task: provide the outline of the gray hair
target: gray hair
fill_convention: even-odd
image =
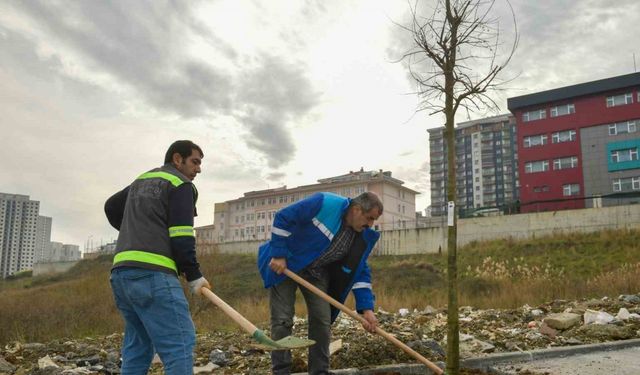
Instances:
[[[361,207],[364,212],[368,212],[374,208],[378,207],[379,211],[379,215],[383,213],[383,204],[381,200],[378,195],[372,192],[364,192],[355,198],[351,200],[350,206],[357,205]]]

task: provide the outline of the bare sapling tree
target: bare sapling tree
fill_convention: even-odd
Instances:
[[[456,114],[461,107],[466,113],[499,108],[489,93],[500,88],[508,81],[497,78],[512,58],[518,43],[518,34],[514,11],[508,0],[504,1],[513,22],[513,42],[505,45],[500,32],[500,17],[493,16],[495,0],[434,0],[422,3],[417,0],[410,6],[411,18],[410,25],[398,25],[412,35],[412,46],[400,59],[406,62],[412,77],[416,81],[419,100],[417,111],[428,111],[429,115],[443,114],[445,119],[444,135],[446,140],[447,160],[448,239],[447,250],[448,319],[446,373],[452,375],[459,374],[459,330],[458,307],[457,244],[456,185],[455,134],[454,125]],[[428,5],[434,5],[426,17],[420,15]]]

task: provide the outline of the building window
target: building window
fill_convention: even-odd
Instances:
[[[574,104],[569,104],[560,106],[553,107],[551,108],[550,113],[551,117],[556,117],[575,113],[575,108]]]
[[[541,110],[531,111],[523,113],[522,118],[523,121],[526,122],[538,120],[546,118],[546,110],[542,109]]]
[[[549,164],[548,160],[543,160],[545,161],[539,161],[529,162],[525,163],[525,173],[531,173],[544,172],[549,170]]]
[[[631,148],[633,149],[628,149],[612,151],[611,154],[612,162],[616,163],[620,162],[633,161],[638,160],[638,149],[636,148]]]
[[[636,190],[640,190],[640,177],[632,177],[630,178],[622,178],[613,180],[613,192],[620,192]]]
[[[610,125],[609,126],[609,135],[616,135],[620,134],[633,133],[637,131],[636,125],[636,121],[626,121],[624,122],[615,123]]]
[[[552,133],[552,143],[559,143],[573,141],[576,139],[576,131],[574,130],[567,130],[569,131],[564,131],[560,132]]]
[[[545,134],[540,134],[542,135],[537,135],[524,137],[523,142],[524,140],[524,147],[526,148],[544,145],[547,144],[547,135]]]
[[[606,98],[606,103],[607,107],[611,107],[629,104],[633,103],[632,102],[632,93],[627,93],[623,94],[614,96],[610,96]]]
[[[571,157],[562,158],[558,159],[555,159],[553,164],[554,166],[554,170],[559,170],[563,169],[576,168],[578,164],[578,159],[575,155]]]
[[[572,196],[579,195],[580,191],[580,185],[578,184],[565,184],[567,185],[563,185],[563,196]]]

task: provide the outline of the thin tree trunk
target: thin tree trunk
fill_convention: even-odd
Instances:
[[[451,39],[449,44],[450,50],[446,60],[444,72],[445,82],[445,105],[446,125],[448,174],[447,178],[448,188],[447,194],[448,202],[453,202],[453,210],[448,208],[448,215],[452,215],[453,225],[448,225],[448,266],[447,270],[448,280],[447,345],[446,372],[450,375],[459,375],[459,327],[458,304],[457,265],[457,222],[455,206],[456,200],[456,165],[455,156],[456,152],[454,124],[455,120],[454,99],[454,87],[455,83],[454,70],[456,63],[457,33],[457,23],[451,11],[450,0],[446,0],[445,6],[448,21],[451,26]]]

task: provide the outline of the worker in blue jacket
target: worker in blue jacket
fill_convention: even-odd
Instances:
[[[290,335],[292,330],[297,283],[283,275],[283,271],[288,268],[340,302],[345,302],[349,291],[353,291],[357,310],[366,320],[362,327],[371,332],[375,332],[377,321],[374,311],[374,296],[371,285],[371,273],[366,261],[380,235],[371,227],[383,212],[383,205],[379,197],[373,192],[366,192],[353,199],[329,193],[317,193],[282,209],[276,214],[272,227],[271,240],[259,247],[258,266],[265,286],[270,293],[271,333],[273,339],[277,340]],[[309,348],[308,372],[315,375],[329,374],[329,360],[330,326],[340,312],[328,303],[304,288],[300,287],[306,303],[308,312],[308,336],[317,343]],[[273,351],[271,355],[273,374],[291,374],[291,351]]]

